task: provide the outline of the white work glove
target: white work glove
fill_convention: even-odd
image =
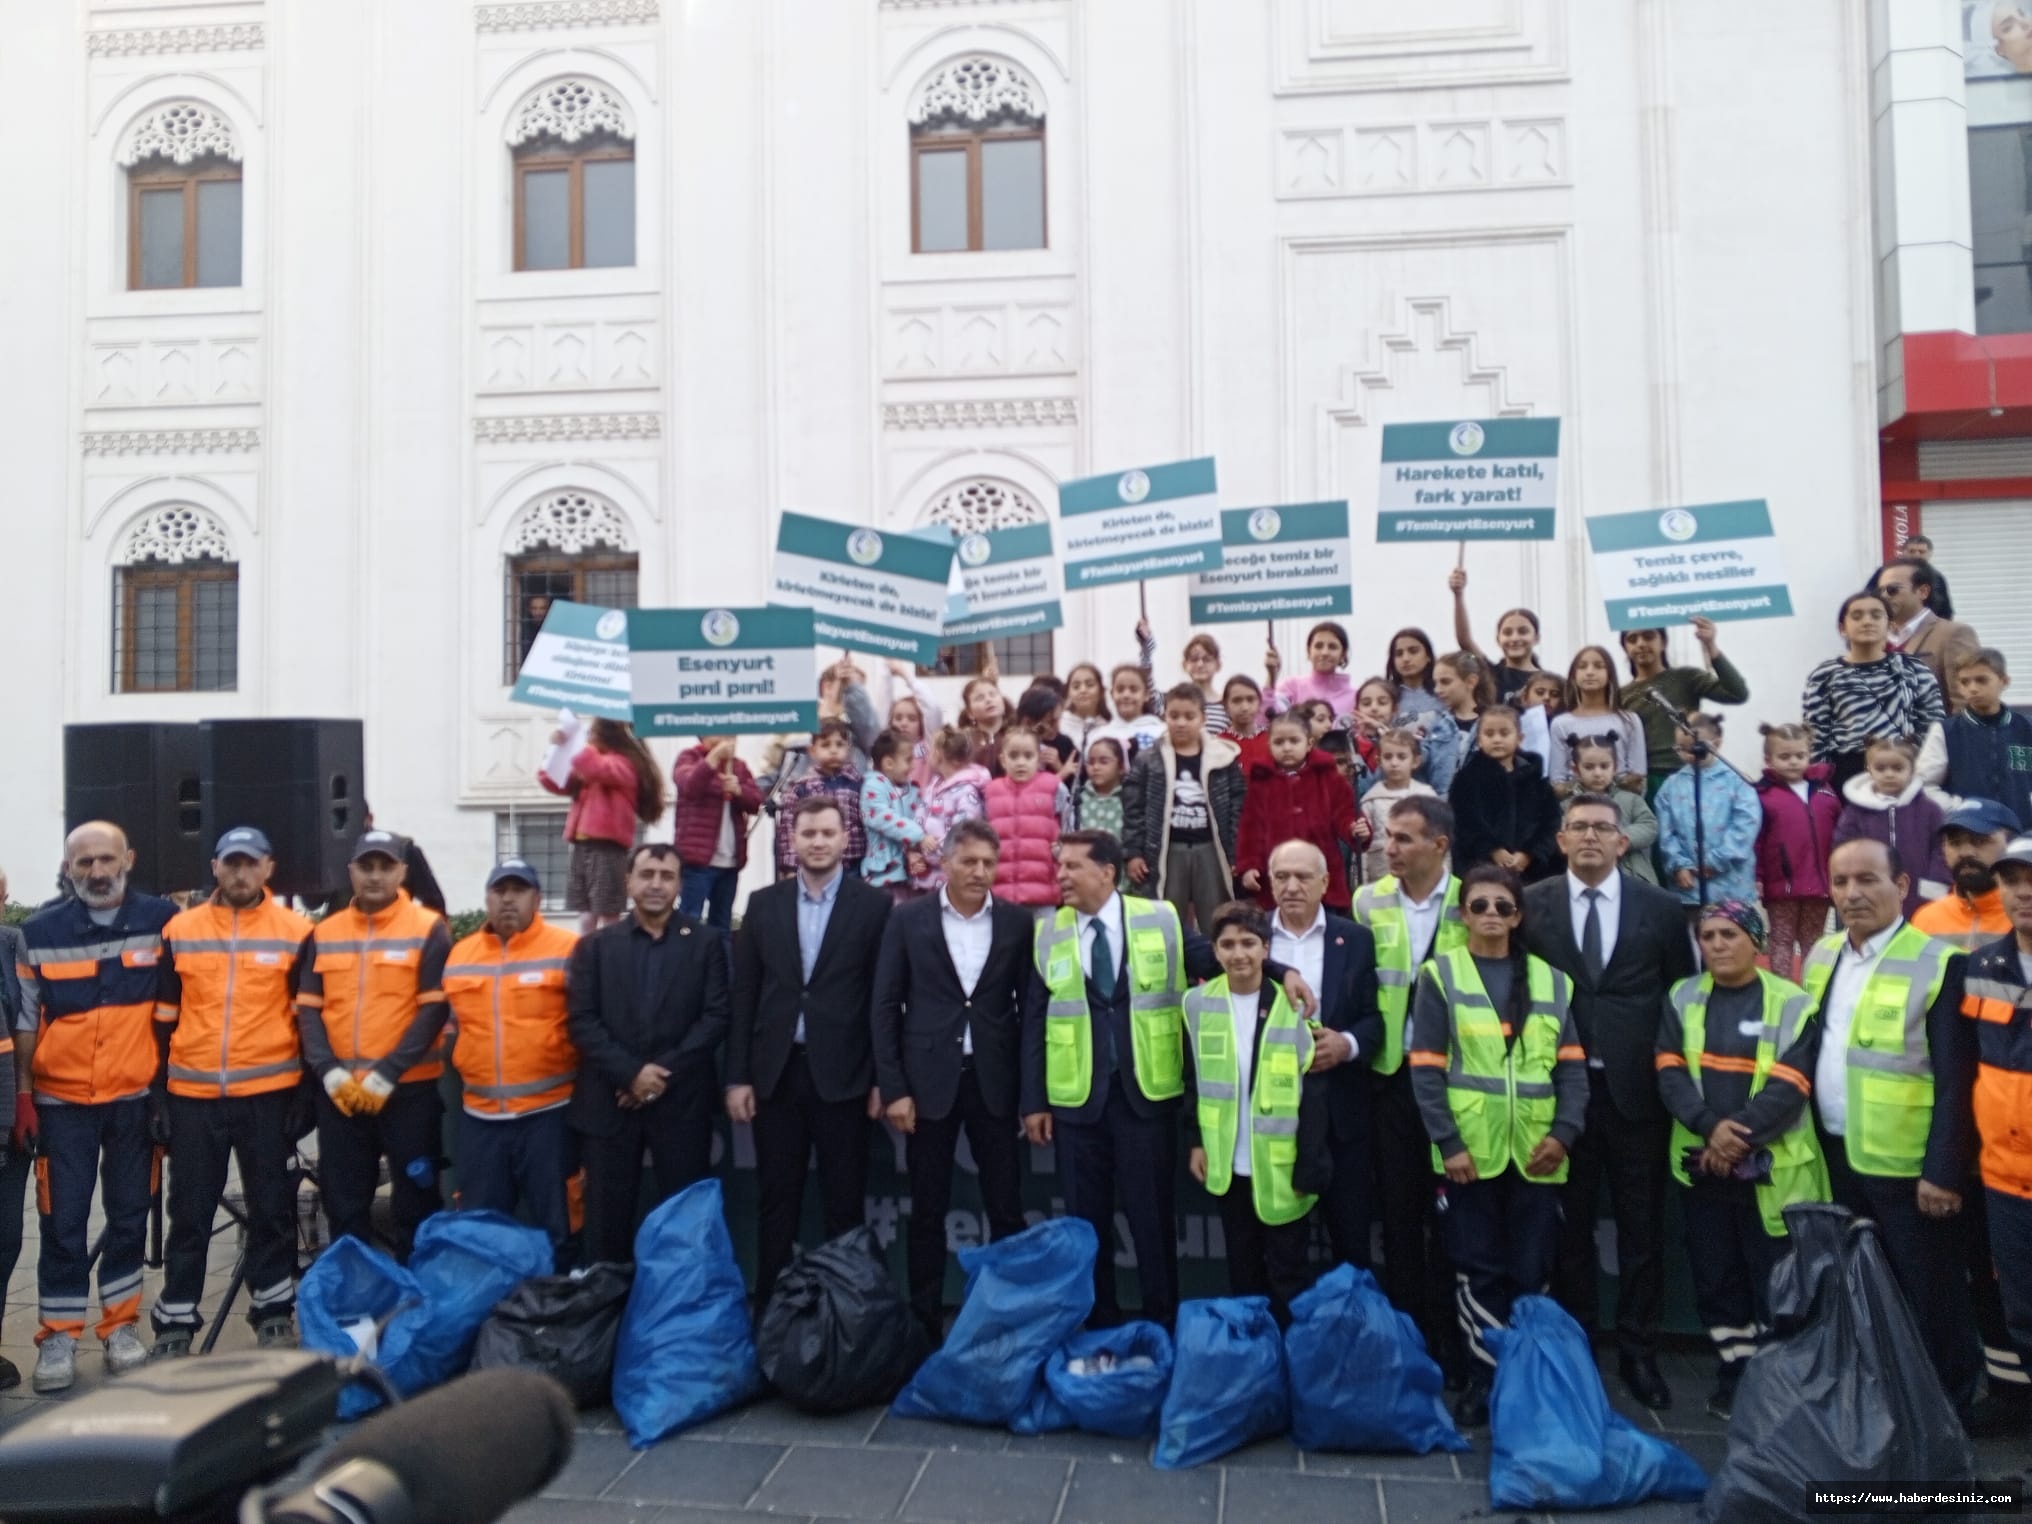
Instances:
[[[341,1090],[350,1082],[352,1077],[346,1069],[336,1066],[324,1075],[322,1082],[327,1094],[335,1100]]]
[[[384,1102],[392,1095],[396,1085],[377,1071],[370,1071],[361,1083],[362,1089],[377,1100]]]

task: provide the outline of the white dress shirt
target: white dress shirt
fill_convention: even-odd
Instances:
[[[1117,964],[1118,982],[1122,972],[1125,949],[1125,920],[1123,903],[1119,893],[1113,893],[1099,910],[1091,915],[1075,911],[1082,969],[1090,980],[1093,976],[1092,957],[1094,937],[1093,927],[1098,923],[1105,926],[1113,960]]]
[[[1822,1009],[1823,1033],[1813,1086],[1823,1126],[1828,1133],[1839,1136],[1846,1134],[1846,1057],[1853,1014],[1867,982],[1875,970],[1888,943],[1903,925],[1902,919],[1864,942],[1859,953],[1846,939],[1826,991]]]
[[[993,925],[992,920],[993,896],[986,896],[980,909],[972,917],[959,912],[953,904],[946,888],[940,888],[942,930],[947,948],[964,992],[969,998],[974,993],[992,946]],[[963,1054],[972,1054],[970,1021],[963,1028]]]
[[[1280,914],[1273,920],[1269,959],[1298,971],[1321,1003],[1322,1013],[1327,996],[1323,969],[1326,946],[1326,914],[1323,906],[1315,912],[1314,921],[1302,932],[1294,933],[1287,929]],[[1346,1060],[1352,1062],[1359,1057],[1359,1045],[1351,1033],[1335,1031],[1347,1046]],[[1322,1029],[1315,1032],[1316,1039],[1333,1029]]]
[[[1890,644],[1893,649],[1903,650],[1916,638],[1927,621],[1935,616],[1930,608],[1922,607],[1919,613],[1891,634]]]
[[[1601,896],[1595,901],[1601,936],[1601,951],[1604,968],[1613,957],[1619,933],[1622,872],[1618,870],[1613,872],[1599,885],[1593,886]],[[1589,887],[1570,871],[1566,875],[1569,892],[1573,934],[1576,947],[1584,947],[1584,931],[1589,904],[1585,896]]]
[[[1253,994],[1230,995],[1227,1002],[1237,1074],[1237,1096],[1241,1098],[1233,1155],[1233,1173],[1246,1179],[1252,1174],[1251,1131],[1253,1066],[1256,1059],[1257,1015],[1260,996]]]
[[[1407,886],[1399,879],[1399,895],[1406,922],[1414,966],[1424,960],[1432,948],[1444,908],[1448,889],[1453,881],[1450,875],[1442,874],[1431,893],[1422,901],[1413,899]]]

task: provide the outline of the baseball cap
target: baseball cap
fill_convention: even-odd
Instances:
[[[2012,864],[2032,868],[2032,835],[2019,835],[2010,841],[1994,866]]]
[[[398,862],[405,861],[403,838],[395,833],[381,830],[372,830],[362,834],[357,840],[349,858],[349,862],[358,862],[371,855],[385,855]]]
[[[235,855],[259,858],[273,857],[273,848],[265,834],[257,828],[242,826],[229,829],[218,839],[213,855],[215,860],[223,861]]]
[[[509,858],[501,861],[491,870],[486,881],[486,888],[491,889],[506,880],[514,879],[519,880],[540,891],[542,887],[539,875],[530,863],[520,858]]]
[[[1980,836],[1988,836],[2000,831],[2010,832],[2015,838],[2025,827],[2012,810],[2000,803],[1989,799],[1970,797],[1942,818],[1939,831],[1959,830]]]

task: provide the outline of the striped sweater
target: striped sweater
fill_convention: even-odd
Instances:
[[[1818,763],[1861,752],[1870,737],[1905,736],[1923,742],[1931,727],[1945,721],[1945,708],[1939,683],[1921,659],[1899,652],[1890,652],[1878,660],[1852,664],[1838,657],[1822,662],[1808,674],[1802,698],[1803,719],[1813,732],[1812,759]]]

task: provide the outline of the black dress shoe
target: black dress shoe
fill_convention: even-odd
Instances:
[[[1671,1392],[1651,1354],[1624,1355],[1620,1362],[1620,1376],[1631,1394],[1641,1405],[1652,1410],[1664,1410],[1671,1406]]]
[[[1455,1401],[1452,1412],[1457,1426],[1463,1430],[1481,1428],[1487,1425],[1489,1417],[1488,1399],[1489,1389],[1484,1379],[1478,1375],[1469,1381],[1464,1391]]]
[[[1706,1410],[1709,1416],[1725,1423],[1731,1419],[1735,1385],[1731,1383],[1719,1383],[1706,1401]]]
[[[20,1371],[14,1363],[4,1357],[0,1357],[0,1391],[4,1391],[19,1385],[21,1378]]]

